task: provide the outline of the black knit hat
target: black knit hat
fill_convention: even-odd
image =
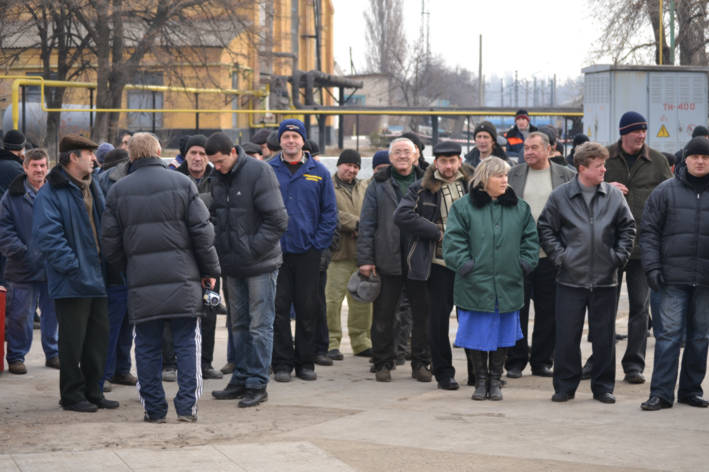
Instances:
[[[496,141],[497,137],[496,127],[491,122],[487,121],[483,121],[477,125],[474,130],[473,137],[474,137],[480,132],[487,132],[492,137],[493,141]]]
[[[105,171],[114,166],[129,159],[128,152],[123,149],[115,149],[109,152],[104,156],[104,160],[101,168]]]
[[[647,130],[647,120],[639,113],[632,111],[628,111],[622,115],[619,124],[619,131],[620,135],[624,135],[637,130]]]
[[[19,131],[14,129],[9,131],[4,135],[3,140],[3,148],[10,151],[14,150],[17,151],[21,150],[25,147],[26,141],[25,136]]]
[[[586,142],[590,141],[589,137],[584,134],[579,134],[573,137],[573,147],[579,146],[580,145]]]
[[[262,128],[257,131],[252,137],[250,141],[256,144],[261,145],[265,144],[271,132],[270,130],[266,128]]]
[[[556,145],[557,137],[557,132],[555,128],[553,126],[549,125],[543,125],[537,130],[539,131],[545,134],[546,134],[549,139],[549,144],[553,147],[557,146]]]
[[[240,145],[246,154],[256,154],[261,155],[262,153],[261,147],[260,145],[253,142],[245,142]]]
[[[684,156],[697,155],[709,155],[709,139],[700,136],[694,138],[687,143],[684,150]]]
[[[529,123],[530,119],[527,109],[518,109],[515,115],[515,121],[519,118],[523,118],[527,120]]]
[[[709,136],[709,128],[708,130],[706,126],[699,125],[694,128],[694,129],[692,133],[692,138],[699,137],[705,137]]]
[[[188,138],[185,145],[185,155],[191,147],[196,146],[200,147],[205,148],[207,139],[207,137],[201,134],[196,134],[198,135],[193,135]]]
[[[401,137],[411,140],[418,149],[421,154],[422,154],[424,149],[425,149],[425,145],[421,140],[415,133],[411,132],[406,132],[401,135]]]
[[[304,151],[308,151],[313,157],[320,155],[320,149],[318,143],[313,140],[309,139],[305,141],[305,144],[303,148]]]
[[[339,166],[340,164],[351,163],[361,167],[361,157],[359,153],[355,150],[351,149],[344,149],[340,155],[336,165]]]

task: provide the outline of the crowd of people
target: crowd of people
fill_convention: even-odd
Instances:
[[[647,145],[647,120],[631,110],[619,119],[619,140],[607,147],[579,136],[569,157],[558,151],[555,129],[533,128],[526,110],[518,111],[513,128],[502,137],[491,123],[483,120],[474,130],[475,149],[466,155],[454,140],[436,143],[432,165],[423,158],[424,145],[414,133],[406,133],[372,156],[373,178],[358,179],[363,160],[357,150],[343,150],[332,175],[319,160],[317,144],[309,140],[303,122],[286,118],[275,131],[262,130],[238,146],[226,133],[187,136],[180,142],[180,154],[166,166],[159,141],[152,133],[121,133],[117,147],[75,135],[61,137],[57,165],[49,169],[50,157],[44,149],[27,149],[24,136],[15,129],[4,134],[0,160],[0,247],[7,322],[7,360],[11,374],[25,374],[35,314],[40,311],[41,340],[47,367],[59,369],[60,405],[80,413],[120,407],[104,395],[115,384],[136,385],[147,422],[164,423],[169,409],[162,382],[178,382],[174,405],[179,421],[195,422],[204,380],[231,376],[223,389],[211,392],[216,400],[236,400],[242,409],[266,402],[268,381],[317,380],[316,366],[330,366],[343,360],[341,310],[347,298],[347,324],[353,355],[369,358],[376,382],[392,382],[391,371],[410,359],[412,378],[448,390],[458,390],[449,334],[451,314],[458,318],[454,345],[466,350],[468,385],[474,386],[473,400],[501,401],[504,378],[519,379],[529,364],[532,375],[552,378],[554,403],[572,400],[581,381],[589,378],[594,400],[615,404],[616,315],[623,277],[627,284],[629,303],[627,346],[621,362],[626,383],[644,383],[646,344],[650,327],[656,340],[649,399],[640,406],[649,411],[672,407],[679,373],[678,402],[697,407],[709,407],[702,390],[709,344],[709,131],[697,125],[691,141],[675,156],[665,156]],[[228,315],[227,364],[218,371],[213,365],[217,313]],[[583,366],[580,345],[586,317],[593,354]],[[528,330],[531,301],[534,305],[534,329]],[[130,373],[133,342],[137,377]]]

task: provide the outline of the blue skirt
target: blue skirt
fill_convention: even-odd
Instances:
[[[501,347],[513,347],[517,341],[523,337],[519,319],[519,311],[505,313],[493,312],[487,312],[469,311],[458,308],[458,328],[455,341],[456,345],[466,348],[483,351],[494,351]]]

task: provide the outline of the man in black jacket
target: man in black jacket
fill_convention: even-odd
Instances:
[[[644,410],[651,411],[672,407],[682,336],[686,326],[686,340],[679,383],[678,402],[705,409],[709,404],[704,398],[701,385],[706,373],[707,353],[709,346],[709,228],[709,140],[696,136],[685,147],[685,166],[675,177],[660,184],[649,197],[645,207],[639,237],[642,262],[652,292],[653,314],[653,327],[656,340],[650,398],[640,406]]]
[[[241,147],[236,147],[225,133],[215,133],[207,140],[205,149],[216,170],[213,178],[211,210],[216,232],[216,246],[219,256],[228,298],[235,363],[235,368],[228,384],[223,390],[211,392],[216,399],[241,399],[238,407],[252,407],[267,400],[266,389],[272,357],[276,283],[279,268],[282,262],[280,238],[287,229],[288,217],[275,175],[270,165],[246,155]]]
[[[565,315],[557,317],[553,380],[555,392],[551,401],[563,402],[573,399],[581,377],[581,359],[580,344],[585,314],[587,309],[594,359],[591,384],[593,398],[603,403],[615,403],[613,392],[615,380],[615,316],[618,270],[629,258],[635,235],[635,224],[629,207],[619,190],[603,180],[608,152],[601,144],[589,142],[578,148],[574,157],[578,172],[577,178],[562,185],[553,191],[537,222],[542,248],[558,268],[556,292],[556,311]]]
[[[462,165],[461,146],[453,142],[441,142],[433,148],[434,164],[425,171],[423,178],[410,186],[407,194],[400,202],[394,214],[394,220],[401,230],[411,237],[407,252],[408,280],[419,288],[410,295],[412,305],[425,304],[422,308],[413,306],[414,310],[424,309],[429,315],[429,333],[433,371],[440,389],[457,390],[460,384],[456,383],[449,337],[449,321],[453,303],[453,285],[456,274],[445,266],[442,256],[442,241],[449,209],[453,203],[468,192],[468,182],[472,175],[472,169]]]
[[[202,378],[198,358],[200,354],[200,317],[203,313],[202,288],[213,288],[220,271],[217,253],[214,247],[214,233],[207,208],[199,197],[196,186],[185,175],[167,170],[159,158],[161,150],[158,140],[150,133],[136,133],[129,142],[129,154],[132,164],[132,172],[114,184],[109,192],[102,227],[103,254],[109,263],[125,270],[128,283],[128,313],[135,326],[135,354],[141,400],[145,409],[145,421],[164,422],[168,407],[161,381],[161,342],[164,322],[170,323],[177,360],[179,389],[174,401],[179,422],[197,422],[197,402],[202,390]]]
[[[366,277],[374,273],[381,277],[381,291],[373,306],[372,347],[374,368],[377,382],[391,382],[391,371],[394,367],[395,358],[394,339],[394,316],[404,283],[410,296],[418,289],[406,279],[407,269],[404,255],[408,245],[407,237],[394,223],[392,216],[394,211],[410,186],[424,174],[414,163],[418,157],[413,142],[406,138],[396,138],[390,144],[389,155],[391,166],[376,173],[366,191],[360,217],[359,236],[357,242],[357,263],[360,273]],[[430,359],[427,336],[427,314],[424,303],[413,306],[412,351],[412,377],[423,382],[431,382],[432,376],[428,366]]]

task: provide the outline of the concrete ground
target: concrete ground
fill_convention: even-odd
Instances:
[[[620,362],[626,341],[617,343],[616,405],[605,405],[593,400],[588,381],[583,381],[574,400],[561,405],[549,401],[553,391],[550,378],[532,377],[527,369],[523,378],[508,381],[502,402],[471,401],[472,387],[463,386],[457,391],[436,390],[436,383],[420,383],[411,378],[409,365],[395,369],[391,384],[376,383],[367,359],[353,357],[346,337],[342,348],[346,358],[331,367],[317,367],[318,381],[306,382],[296,379],[286,384],[270,383],[269,401],[257,408],[237,409],[235,401],[215,401],[209,393],[226,385],[228,379],[207,381],[199,405],[199,423],[178,425],[171,405],[167,425],[144,424],[142,407],[134,387],[117,386],[106,396],[121,402],[120,409],[89,414],[65,412],[58,405],[58,372],[45,367],[36,330],[35,342],[28,360],[28,375],[0,374],[0,472],[59,471],[283,471],[458,471],[486,469],[518,471],[675,470],[698,471],[709,469],[709,410],[679,405],[657,412],[642,412],[639,404],[648,398],[650,384],[634,385],[624,384]],[[219,317],[215,367],[223,365],[226,353],[224,318]],[[458,382],[465,383],[467,374],[464,351],[453,349]],[[620,333],[626,332],[627,317],[621,306],[617,327]],[[648,382],[651,374],[654,338],[648,339]],[[175,396],[176,384],[165,383],[168,398]],[[590,344],[583,340],[584,359],[590,354]],[[451,318],[451,337],[455,334],[455,318]]]

